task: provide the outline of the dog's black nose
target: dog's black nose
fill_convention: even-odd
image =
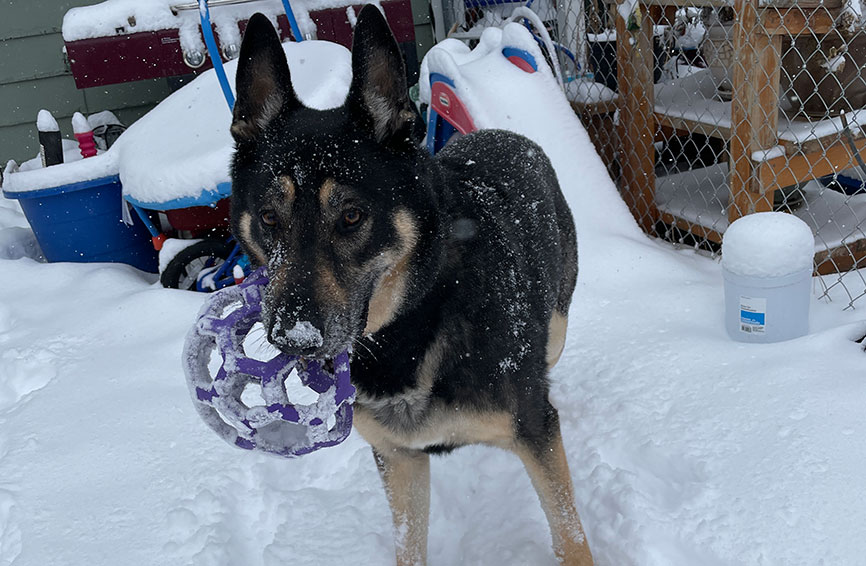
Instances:
[[[321,331],[308,321],[298,321],[290,328],[277,319],[268,332],[268,340],[282,351],[294,355],[309,355],[313,353],[323,345],[323,337]]]

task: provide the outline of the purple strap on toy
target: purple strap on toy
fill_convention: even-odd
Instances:
[[[184,362],[187,382],[196,408],[202,419],[227,442],[244,449],[262,451],[291,458],[342,442],[350,434],[355,390],[350,381],[348,351],[341,352],[333,361],[333,373],[327,370],[321,361],[305,359],[281,353],[268,361],[259,361],[244,354],[243,343],[253,326],[260,321],[262,293],[268,280],[263,267],[249,275],[241,285],[226,288],[209,296],[186,340],[184,351]],[[302,384],[319,394],[314,405],[290,404],[284,383],[294,369]],[[248,406],[240,398],[249,383],[260,384],[265,406]],[[214,377],[208,365],[214,348],[219,352],[222,362]]]

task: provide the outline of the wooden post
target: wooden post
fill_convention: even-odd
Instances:
[[[654,109],[652,23],[646,5],[641,5],[641,29],[633,31],[626,30],[626,23],[620,15],[614,12],[617,35],[618,86],[620,111],[618,131],[620,142],[620,160],[622,167],[622,191],[625,200],[636,219],[645,232],[654,233],[655,225],[659,218],[659,213],[654,201],[655,187],[654,125],[653,114]]]
[[[778,106],[778,94],[780,71],[781,35],[768,36],[761,27],[758,12],[758,0],[735,0],[734,53],[732,112],[732,128],[730,144],[730,182],[731,200],[727,214],[731,222],[747,214],[772,210],[774,186],[762,186],[757,175],[757,168],[751,158],[752,152],[768,149],[777,145]]]

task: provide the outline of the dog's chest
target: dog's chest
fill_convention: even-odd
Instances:
[[[448,401],[437,395],[435,386],[438,380],[449,378],[444,357],[448,347],[447,333],[439,333],[431,343],[416,368],[413,383],[392,394],[375,396],[367,394],[361,387],[355,406],[354,424],[359,433],[375,448],[380,450],[402,448],[421,450],[434,446],[455,447],[478,442],[501,445],[511,438],[511,416],[506,412],[479,411],[457,401]]]
[[[354,417],[354,427],[371,446],[380,451],[401,448],[406,449],[423,450],[432,447],[455,447],[479,443],[504,447],[508,447],[513,439],[513,423],[511,415],[504,411],[490,412],[466,411],[456,406],[448,407],[436,407],[428,411],[423,420],[411,427],[400,427],[399,420],[389,423],[384,422],[380,419],[381,411],[377,412],[363,405],[356,405]]]

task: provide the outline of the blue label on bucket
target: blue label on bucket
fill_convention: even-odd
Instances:
[[[764,333],[766,322],[766,299],[740,296],[740,328],[741,332],[750,333]]]
[[[741,322],[748,324],[757,325],[765,325],[765,313],[755,313],[741,310]]]

